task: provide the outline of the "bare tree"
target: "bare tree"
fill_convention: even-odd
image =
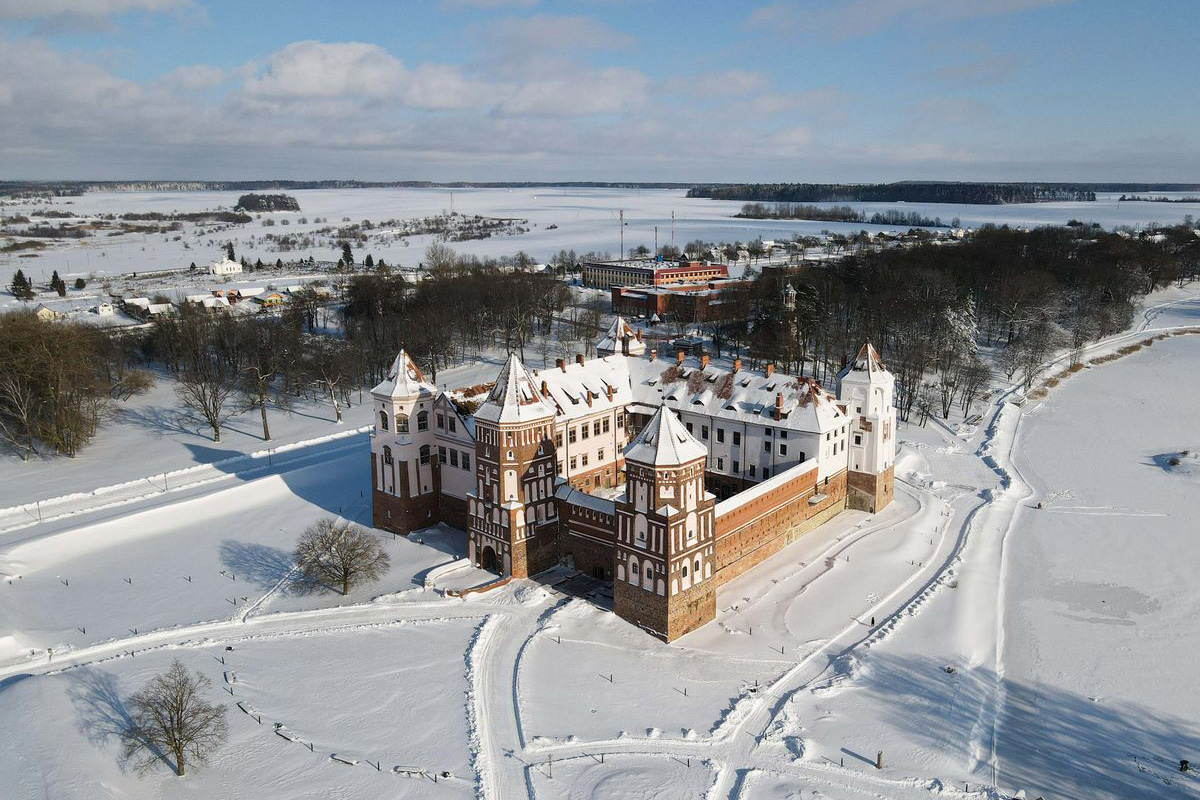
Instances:
[[[377,538],[357,525],[349,524],[340,527],[335,519],[326,516],[313,524],[300,536],[294,554],[301,584],[311,587],[325,586],[340,591],[343,596],[356,584],[378,581],[388,571],[390,560]]]
[[[212,429],[214,442],[219,443],[222,424],[229,415],[228,401],[237,389],[237,373],[225,362],[209,353],[200,353],[190,360],[179,373],[176,392],[183,405],[201,415]]]
[[[212,753],[223,745],[227,737],[226,707],[211,703],[202,696],[212,687],[209,679],[198,672],[190,673],[177,658],[166,672],[155,677],[129,700],[130,721],[121,734],[125,761],[133,764],[138,774],[146,774],[158,761],[171,756],[177,776],[185,775],[187,762],[206,763]]]

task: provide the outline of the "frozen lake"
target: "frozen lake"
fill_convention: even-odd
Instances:
[[[542,262],[561,250],[617,254],[621,245],[620,211],[625,211],[624,247],[655,246],[655,227],[659,243],[681,246],[692,240],[723,241],[790,238],[794,234],[819,235],[822,231],[895,230],[895,226],[844,223],[734,219],[742,203],[685,197],[684,190],[547,188],[509,189],[394,189],[299,190],[288,193],[297,198],[302,212],[275,212],[225,233],[197,235],[189,223],[181,235],[132,234],[116,237],[99,236],[48,249],[36,257],[0,254],[0,276],[6,284],[12,271],[21,267],[36,280],[47,280],[52,270],[73,277],[186,267],[192,262],[202,266],[220,255],[220,243],[233,236],[238,257],[273,263],[278,257],[314,256],[317,260],[338,258],[333,247],[279,254],[257,240],[265,233],[300,234],[322,227],[366,220],[413,219],[452,210],[460,213],[528,219],[531,232],[450,244],[456,251],[483,256],[503,256],[522,251]],[[1200,215],[1200,204],[1135,202],[1118,203],[1119,194],[1101,194],[1096,201],[1005,205],[1001,206],[887,203],[849,204],[867,214],[892,209],[918,212],[948,222],[957,216],[966,228],[989,223],[1028,226],[1063,224],[1073,219],[1108,227],[1180,222],[1188,214]],[[55,200],[53,208],[83,215],[207,210],[233,207],[240,193],[229,191],[172,192],[100,192]],[[416,266],[433,236],[415,236],[406,242],[369,247],[368,252],[395,265]],[[25,213],[42,206],[34,203],[3,206],[6,215]],[[275,219],[276,226],[265,228],[261,221]],[[316,216],[329,220],[319,224],[311,222]]]

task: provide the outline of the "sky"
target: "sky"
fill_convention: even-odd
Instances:
[[[0,179],[242,179],[720,181],[1026,180],[1200,182],[1200,103],[1196,102],[1200,0],[614,0],[341,0],[0,0]]]

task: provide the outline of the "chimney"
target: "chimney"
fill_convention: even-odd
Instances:
[[[677,365],[682,365],[685,359],[685,353],[682,349],[677,352],[676,359]]]
[[[628,356],[629,354],[629,347],[630,337],[627,333],[622,335],[621,342],[621,350],[622,354]]]
[[[742,364],[742,360],[739,358],[735,358],[733,362],[732,373],[735,374],[741,370]]]
[[[700,366],[701,370],[706,369],[709,364],[710,359],[709,355],[706,353],[701,356],[700,362]]]
[[[560,369],[560,370],[564,372],[566,371],[565,366],[565,362],[563,358],[556,358],[556,367]]]
[[[651,361],[656,360],[657,354],[657,349],[649,349],[649,358]]]
[[[577,353],[575,357],[576,363],[580,365],[584,365],[584,355],[581,353]]]
[[[611,404],[613,397],[613,389],[611,385],[606,385],[606,389],[607,399]]]
[[[638,342],[642,342],[642,333],[640,329],[636,329],[635,332],[635,337]]]
[[[548,385],[546,380],[542,380],[541,385],[541,393],[544,397],[548,396]]]
[[[592,392],[589,390],[585,390],[585,395],[584,395],[586,403],[590,408],[592,404]]]
[[[765,373],[766,377],[771,377],[775,370],[775,366],[772,362],[772,364],[767,364],[765,368]]]
[[[774,411],[774,419],[779,422],[782,418],[782,413],[784,402],[784,397],[782,392],[778,392],[776,395],[776,399]]]

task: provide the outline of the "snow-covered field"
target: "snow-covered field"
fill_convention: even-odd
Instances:
[[[621,247],[620,211],[625,210],[624,247],[654,246],[655,241],[681,246],[692,240],[723,241],[790,238],[794,234],[817,235],[822,231],[896,230],[894,226],[847,223],[734,219],[742,203],[685,197],[684,190],[548,188],[523,189],[396,189],[294,190],[302,211],[265,213],[251,223],[214,234],[197,234],[190,223],[181,234],[129,234],[113,238],[101,236],[53,246],[34,258],[0,253],[0,278],[5,286],[18,266],[40,282],[56,270],[70,283],[74,278],[184,268],[194,261],[200,268],[219,256],[221,243],[232,238],[238,257],[270,263],[299,255],[336,261],[340,254],[334,246],[284,254],[250,242],[268,233],[297,235],[348,221],[422,218],[452,210],[463,214],[528,219],[530,233],[450,244],[461,253],[500,257],[522,251],[542,261],[563,249],[617,254]],[[1001,205],[997,206],[905,203],[849,203],[867,214],[890,210],[915,212],[972,227],[988,223],[1028,226],[1063,224],[1073,219],[1106,227],[1178,223],[1188,214],[1200,215],[1200,206],[1182,203],[1117,202],[1118,194],[1099,194],[1096,201]],[[56,198],[52,209],[85,215],[158,212],[190,212],[234,207],[238,192],[99,192],[71,198]],[[417,236],[400,243],[369,247],[373,256],[401,266],[416,266],[433,236]],[[27,213],[44,205],[19,203],[4,206],[4,214]],[[274,220],[275,226],[263,227],[263,220]],[[317,216],[329,222],[313,223]]]
[[[317,410],[277,420],[282,450],[265,464],[245,454],[264,448],[249,420],[214,454],[202,430],[179,424],[165,434],[125,419],[102,431],[95,459],[0,465],[10,504],[76,492],[80,497],[46,503],[43,521],[0,514],[0,717],[21,722],[0,726],[0,796],[20,798],[530,797],[541,798],[881,798],[1036,796],[1051,798],[1197,798],[1200,780],[1178,772],[1178,759],[1197,759],[1200,737],[1191,718],[1200,698],[1192,667],[1200,651],[1190,623],[1198,602],[1194,458],[1200,419],[1200,335],[1174,337],[1067,378],[1043,401],[1017,406],[999,391],[980,425],[900,426],[897,502],[877,516],[848,511],[718,592],[719,620],[667,647],[582,600],[525,580],[460,600],[438,591],[482,583],[478,570],[449,567],[462,555],[463,535],[440,527],[404,540],[381,534],[392,561],[388,575],[348,596],[296,594],[289,584],[289,555],[302,528],[325,514],[368,522],[369,479],[362,434],[303,444],[364,423],[352,416],[339,428]],[[230,739],[214,763],[177,780],[165,767],[142,779],[120,770],[113,731],[129,694],[176,656],[213,679],[212,695],[230,708]],[[1091,348],[1089,359],[1158,333],[1200,324],[1200,293],[1189,287],[1151,297],[1135,331]],[[170,489],[88,491],[184,469]],[[393,774],[394,765],[452,775],[437,782]],[[462,385],[495,366],[479,363],[446,378]],[[169,407],[169,394],[138,399],[144,409]],[[299,742],[274,735],[275,722]]]

